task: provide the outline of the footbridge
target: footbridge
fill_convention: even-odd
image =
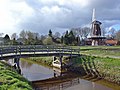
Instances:
[[[58,68],[62,68],[63,64],[62,59],[63,56],[68,56],[72,58],[73,56],[77,56],[81,55],[78,53],[80,53],[80,49],[73,49],[69,47],[56,46],[52,46],[48,45],[50,46],[40,45],[30,45],[22,46],[24,45],[21,45],[17,46],[0,46],[0,60],[4,60],[11,59],[11,58],[14,59],[14,65],[19,68],[19,62],[20,58],[33,57],[49,56],[53,56],[53,60],[52,64],[53,66]]]
[[[18,57],[20,58],[29,57],[33,57],[48,56],[78,56],[80,51],[80,49],[73,49],[69,47],[55,46],[51,46],[37,45],[30,45],[22,46],[24,45],[21,45],[17,46],[0,46],[0,60],[12,58]]]

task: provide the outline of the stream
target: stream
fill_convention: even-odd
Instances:
[[[21,74],[22,75],[27,79],[32,82],[33,89],[36,90],[116,90],[111,88],[110,88],[99,83],[90,81],[83,79],[80,78],[80,75],[77,74],[73,72],[67,71],[61,71],[60,69],[49,67],[43,66],[39,64],[31,62],[32,61],[24,60],[20,60],[20,64]],[[9,59],[9,63],[13,63],[13,62],[12,58],[10,61]]]

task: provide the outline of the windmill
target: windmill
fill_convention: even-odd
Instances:
[[[92,20],[91,29],[90,36],[87,38],[89,39],[93,40],[92,41],[91,45],[94,46],[102,45],[104,41],[102,41],[106,38],[103,36],[102,37],[101,26],[102,23],[100,21],[96,20],[95,11],[95,9],[93,9]]]

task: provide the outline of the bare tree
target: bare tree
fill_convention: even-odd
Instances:
[[[77,28],[73,28],[70,30],[74,32],[72,33],[76,36],[80,35],[81,27]]]
[[[18,37],[16,33],[13,33],[11,36],[12,41],[13,39],[17,39]]]
[[[56,38],[60,38],[61,34],[58,32],[56,32],[54,36]]]
[[[87,38],[87,37],[90,32],[90,28],[86,27],[83,27],[82,29],[82,33],[80,33],[84,36],[83,37]]]
[[[21,37],[19,38],[26,39],[27,37],[26,31],[22,30],[19,35]]]
[[[87,37],[90,32],[90,28],[88,27],[82,27],[84,28],[78,27],[80,28],[73,28],[71,29],[73,32],[75,36],[80,36],[80,38],[83,38],[81,39],[86,38],[87,38]]]
[[[116,30],[114,28],[110,28],[108,32],[109,38],[113,38],[114,39],[115,38]]]
[[[119,42],[120,40],[120,31],[119,29],[116,33],[116,38]]]
[[[40,37],[39,33],[33,33],[34,40],[37,36],[38,39],[40,39]]]
[[[0,33],[0,37],[2,37],[4,34],[5,33]]]

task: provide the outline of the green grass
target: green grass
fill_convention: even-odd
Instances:
[[[8,65],[2,62],[0,62],[0,90],[32,90],[32,88],[29,82],[15,71],[16,70],[12,70],[14,69],[12,68]]]
[[[45,57],[36,57],[24,58],[26,59],[22,58],[22,60],[28,60],[34,63],[37,62],[35,63],[39,64],[46,66],[45,65],[47,66],[51,66],[52,65],[53,57],[49,56]]]
[[[120,84],[119,81],[120,83],[120,59],[110,58],[108,58],[96,57],[94,60],[96,67],[100,73],[105,75],[105,79],[109,80],[110,81],[115,82],[119,84]]]
[[[80,49],[89,49],[102,48],[120,48],[120,46],[80,46]],[[75,47],[76,47],[76,46],[75,45]]]
[[[94,60],[97,66],[98,64],[100,67],[100,64],[102,68],[103,67],[105,71],[106,68],[106,71],[112,71],[110,73],[112,74],[116,72],[119,74],[120,77],[120,59],[106,58],[104,58],[96,57]],[[101,71],[103,71],[102,69]]]
[[[107,57],[116,58],[120,58],[120,46],[70,46],[73,48],[80,48],[80,54],[90,55],[94,56],[98,56],[101,57],[99,56],[103,57]]]

